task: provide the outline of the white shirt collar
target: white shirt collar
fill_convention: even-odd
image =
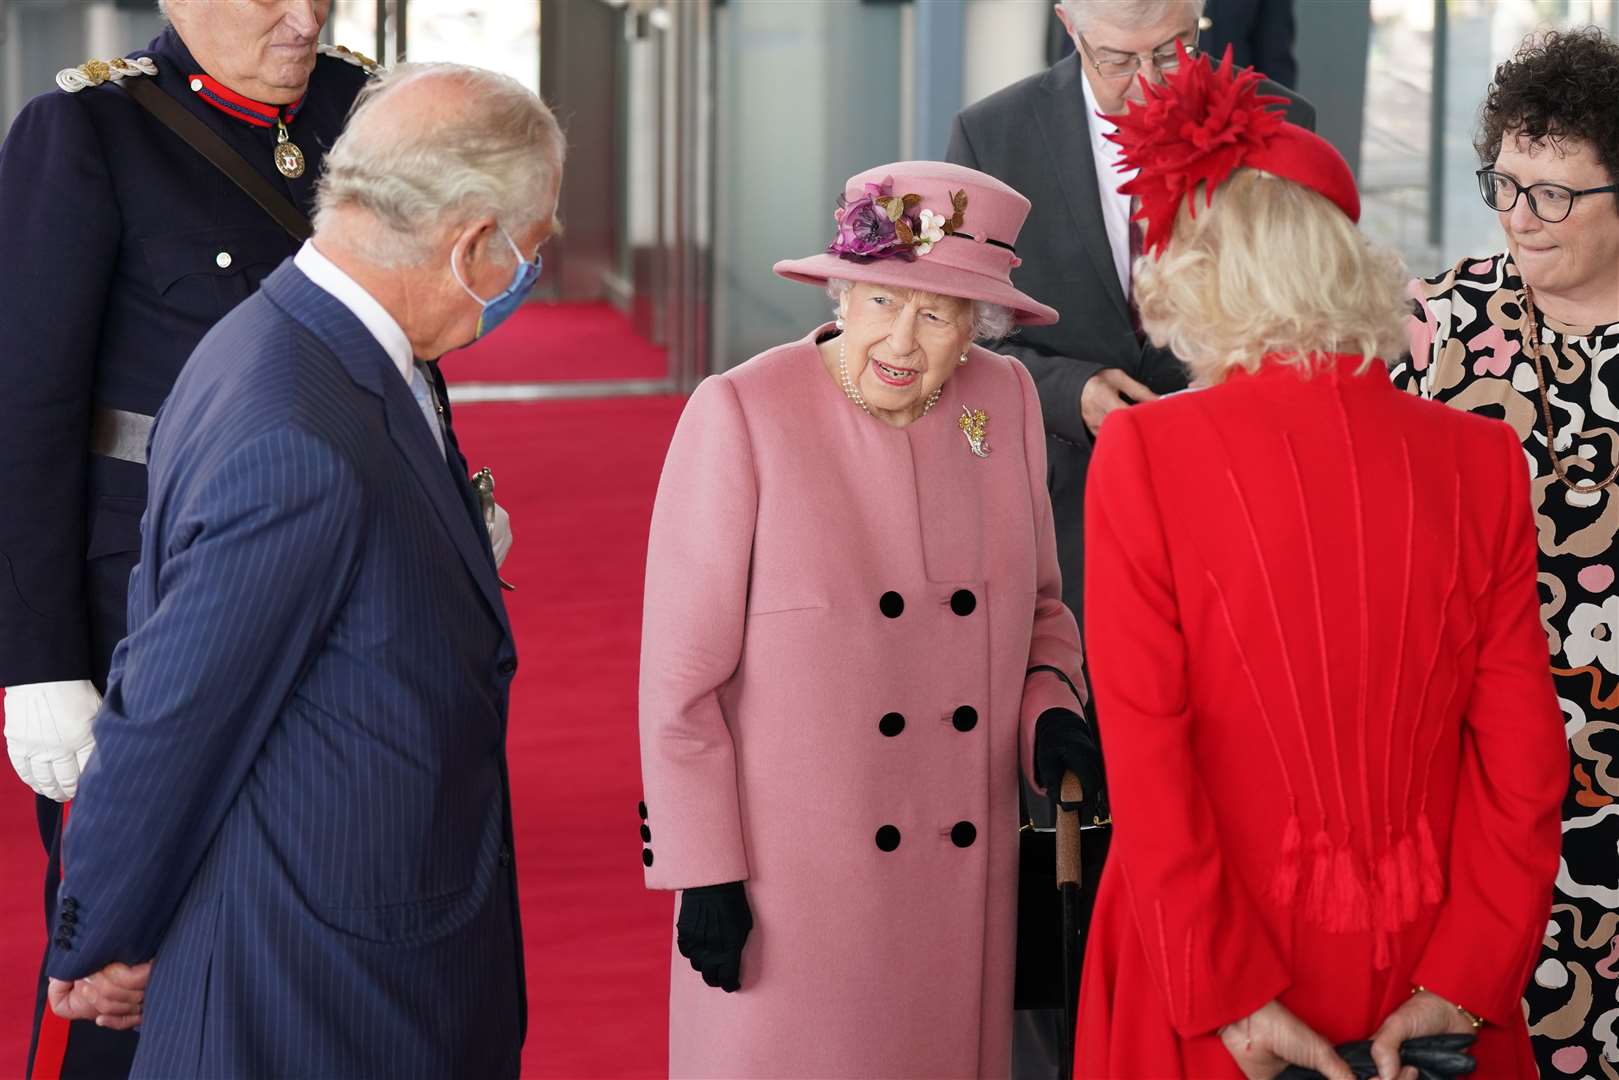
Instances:
[[[1116,130],[1116,125],[1098,116],[1099,106],[1088,78],[1081,72],[1081,80],[1086,110],[1087,126],[1091,142],[1103,218],[1110,250],[1120,282],[1127,297],[1131,291],[1129,248],[1130,197],[1120,193],[1118,188],[1135,177],[1135,170],[1121,172],[1117,167],[1122,156],[1122,148],[1104,135]]]
[[[316,248],[312,240],[306,240],[294,256],[294,265],[317,286],[331,295],[353,314],[384,349],[408,385],[414,361],[413,350],[406,335],[397,322],[369,292]]]

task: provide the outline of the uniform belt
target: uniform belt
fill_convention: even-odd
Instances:
[[[117,409],[97,407],[93,411],[89,450],[95,454],[143,465],[147,462],[147,446],[155,419],[149,416]]]

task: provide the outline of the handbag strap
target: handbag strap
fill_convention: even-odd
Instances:
[[[312,235],[313,229],[308,218],[278,191],[238,153],[197,117],[152,82],[140,79],[127,79],[118,83],[137,103],[213,165],[250,197],[295,240],[301,243]]]

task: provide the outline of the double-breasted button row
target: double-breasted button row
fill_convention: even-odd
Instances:
[[[639,828],[641,840],[643,844],[642,859],[644,867],[651,867],[654,862],[654,854],[650,846],[652,836],[650,828],[647,823],[648,811],[645,801],[640,801],[637,805],[637,811],[641,824]]]
[[[952,843],[959,848],[968,848],[976,841],[976,827],[972,822],[964,820],[956,823],[949,832]],[[892,825],[882,825],[875,834],[875,845],[883,852],[892,852],[900,846],[902,837],[899,829]]]
[[[948,603],[953,613],[962,617],[969,616],[975,611],[977,602],[975,594],[969,589],[957,589],[950,597]],[[905,607],[904,597],[896,591],[890,590],[884,592],[879,598],[879,609],[884,616],[891,619],[897,619],[903,614]]]
[[[978,723],[978,714],[976,709],[968,704],[955,709],[950,717],[951,723],[957,731],[965,733],[974,730]],[[892,738],[898,736],[904,731],[907,721],[903,714],[896,712],[890,712],[883,715],[878,722],[878,728],[881,735]]]

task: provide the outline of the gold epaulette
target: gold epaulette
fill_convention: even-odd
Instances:
[[[318,54],[342,60],[359,67],[369,75],[379,74],[383,67],[375,61],[364,55],[341,45],[328,45],[323,43],[317,46]]]
[[[90,60],[76,67],[63,69],[56,76],[56,83],[61,90],[70,93],[76,93],[86,88],[134,76],[157,76],[158,69],[154,61],[147,56],[131,59],[119,57],[109,61]]]

